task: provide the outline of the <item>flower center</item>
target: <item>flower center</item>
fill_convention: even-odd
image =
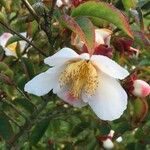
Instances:
[[[15,52],[16,51],[17,43],[16,42],[11,44],[10,44],[5,48],[7,48],[12,51]]]
[[[92,63],[91,61],[83,60],[75,60],[77,61],[73,61],[67,64],[66,68],[64,70],[61,74],[59,78],[59,82],[61,87],[67,86],[68,88],[69,86],[69,91],[70,95],[77,99],[81,98],[81,95],[83,92],[89,96],[93,95],[95,92],[98,85],[98,74],[96,69]]]

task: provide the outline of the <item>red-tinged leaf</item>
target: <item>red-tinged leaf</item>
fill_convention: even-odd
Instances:
[[[134,114],[133,112],[133,118],[132,118],[134,123],[136,124],[142,121],[143,121],[143,120],[145,117],[147,113],[148,109],[148,105],[146,100],[142,99],[138,99],[140,98],[136,99],[132,102]]]
[[[103,19],[104,19],[109,22],[115,25],[120,29],[122,30],[131,37],[133,38],[133,35],[129,25],[128,20],[124,14],[116,8],[113,6],[109,4],[102,2],[96,2],[91,1],[84,3],[80,5],[72,11],[71,15],[74,17],[83,16],[93,17],[97,17]]]
[[[79,17],[75,19],[74,19],[71,17],[67,15],[66,15],[62,16],[62,17],[65,22],[63,22],[65,25],[66,26],[76,34],[80,37],[80,39],[84,42],[88,49],[89,54],[92,54],[95,46],[95,36],[94,27],[92,23],[88,18],[84,17]]]
[[[150,45],[150,42],[148,38],[143,32],[139,31],[135,31],[134,33],[135,37],[135,41],[142,47],[149,49]]]

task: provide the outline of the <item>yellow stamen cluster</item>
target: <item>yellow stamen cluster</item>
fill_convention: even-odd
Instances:
[[[16,51],[17,43],[16,42],[11,44],[10,44],[5,48],[9,48],[8,49],[15,52]]]
[[[67,86],[68,88],[69,86],[69,92],[72,96],[76,98],[80,98],[82,93],[83,92],[88,95],[90,96],[94,94],[98,85],[98,76],[97,71],[93,64],[88,60],[79,60],[75,61],[69,62],[64,70],[61,74],[59,78],[59,80],[61,87]]]

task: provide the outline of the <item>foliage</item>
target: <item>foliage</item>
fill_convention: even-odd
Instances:
[[[43,59],[55,53],[59,49],[65,47],[71,47],[80,53],[78,49],[71,44],[73,34],[77,34],[84,43],[87,48],[89,53],[93,53],[95,41],[94,39],[95,35],[94,30],[96,27],[101,28],[107,28],[113,31],[111,43],[112,45],[116,37],[125,37],[134,41],[133,46],[139,49],[139,55],[131,57],[116,50],[114,54],[113,59],[126,68],[131,72],[136,72],[140,78],[148,82],[150,81],[150,57],[149,48],[150,44],[149,40],[150,36],[150,14],[148,5],[150,1],[142,0],[104,0],[97,3],[97,0],[80,3],[78,6],[74,5],[75,0],[73,0],[66,6],[56,7],[56,0],[8,0],[0,0],[0,34],[7,32],[14,34],[7,42],[7,46],[15,42],[19,43],[22,39],[27,42],[25,47],[22,52],[18,43],[16,48],[17,57],[5,55],[4,48],[0,46],[0,136],[0,149],[21,149],[25,150],[30,149],[49,149],[60,150],[79,149],[92,150],[103,149],[102,142],[97,138],[108,134],[112,128],[115,132],[113,139],[116,150],[124,149],[131,150],[150,150],[150,112],[148,108],[150,104],[149,97],[145,99],[129,96],[128,102],[128,107],[123,116],[119,119],[111,122],[100,120],[87,106],[81,109],[72,107],[61,100],[51,92],[44,96],[40,97],[25,93],[24,88],[25,83],[31,79],[37,74],[43,71],[47,70],[47,66],[43,64]],[[116,140],[118,136],[122,136],[123,142],[118,144]],[[24,37],[19,33],[27,32],[28,37]]]

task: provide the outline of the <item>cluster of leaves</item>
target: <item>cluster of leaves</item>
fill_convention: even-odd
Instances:
[[[78,35],[88,48],[90,54],[94,48],[94,28],[108,28],[114,31],[113,36],[127,37],[134,39],[134,46],[140,48],[140,53],[138,57],[131,57],[126,56],[120,57],[120,52],[115,51],[114,60],[127,67],[132,72],[135,68],[140,78],[150,82],[150,59],[149,48],[150,44],[148,39],[150,32],[149,12],[148,1],[144,0],[115,0],[111,1],[105,0],[99,2],[95,1],[84,2],[77,7],[72,4],[58,8],[55,0],[27,0],[0,0],[0,33],[9,32],[13,34],[6,45],[23,40],[27,42],[26,47],[22,53],[18,46],[17,51],[17,57],[6,56],[2,47],[0,47],[0,135],[0,149],[9,149],[13,148],[20,149],[86,149],[92,150],[102,148],[102,144],[98,137],[108,134],[111,129],[115,130],[115,135],[113,141],[119,136],[123,136],[123,142],[120,144],[115,141],[115,149],[134,149],[132,150],[150,149],[150,111],[148,111],[149,100],[143,100],[132,97],[129,100],[128,108],[121,118],[112,122],[107,122],[99,120],[88,107],[77,109],[70,106],[64,103],[55,95],[51,93],[43,97],[39,97],[25,93],[24,88],[25,83],[39,73],[46,70],[47,66],[42,64],[44,58],[53,54],[59,49],[65,46],[74,48],[71,44],[71,36],[72,32]],[[22,37],[20,33],[26,31],[30,39]]]

